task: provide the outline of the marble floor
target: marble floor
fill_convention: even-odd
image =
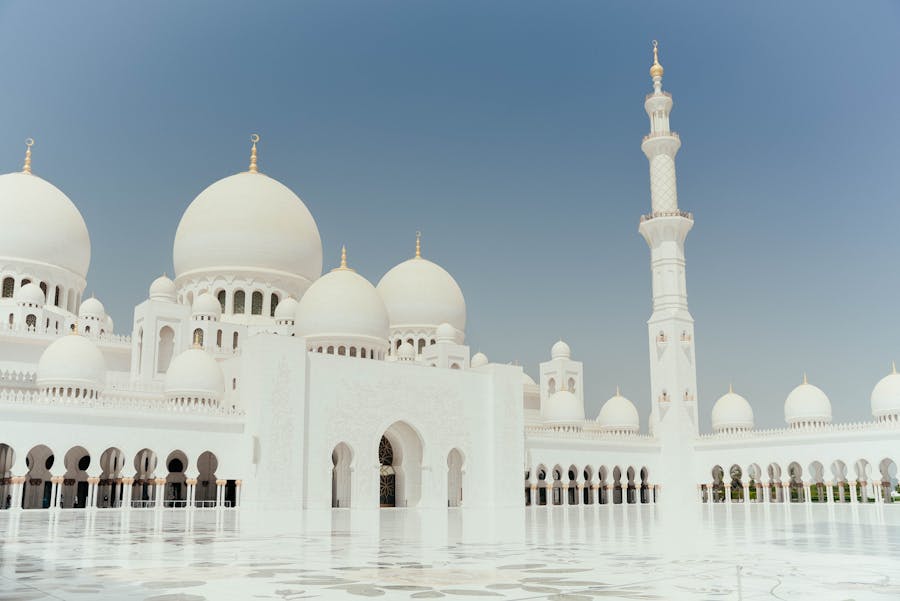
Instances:
[[[718,505],[671,512],[652,506],[536,507],[493,512],[470,510],[390,510],[306,512],[103,510],[0,512],[0,600],[128,600],[151,601],[350,599],[369,597],[394,599],[621,600],[886,600],[900,599],[900,504],[893,506]]]

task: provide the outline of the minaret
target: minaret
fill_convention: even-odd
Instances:
[[[650,70],[654,91],[647,96],[644,107],[650,119],[650,133],[644,137],[641,147],[650,164],[651,212],[641,217],[639,231],[650,247],[651,257],[653,312],[648,322],[650,354],[652,407],[651,428],[656,431],[664,421],[669,421],[684,436],[691,437],[698,432],[693,319],[688,309],[686,286],[684,244],[686,236],[694,224],[692,215],[679,209],[677,195],[675,164],[674,159],[681,145],[679,136],[670,130],[669,117],[673,104],[671,95],[662,89],[663,66],[659,63],[657,44],[653,41],[654,62]]]

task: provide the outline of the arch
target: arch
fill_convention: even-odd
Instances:
[[[223,339],[223,330],[219,329],[216,334],[216,347],[221,350]]]
[[[597,504],[609,504],[611,501],[608,488],[608,480],[609,472],[606,466],[601,465],[597,470],[598,480],[598,495]]]
[[[813,461],[808,467],[808,471],[809,475],[808,480],[805,485],[805,493],[810,495],[809,498],[811,502],[827,502],[826,489],[824,479],[824,468],[821,462],[817,461]]]
[[[25,483],[23,487],[23,496],[22,505],[23,509],[49,508],[52,502],[51,495],[52,491],[51,472],[55,459],[53,451],[45,445],[41,444],[32,448],[26,456],[26,465],[28,469]]]
[[[4,277],[2,284],[2,298],[13,298],[14,294],[15,286],[15,279],[12,277]]]
[[[888,503],[896,502],[891,493],[896,492],[900,493],[900,487],[898,487],[898,467],[895,461],[890,458],[884,458],[879,463],[879,471],[881,478],[881,495],[883,502]]]
[[[280,301],[279,295],[273,292],[270,297],[270,317],[275,317],[275,312],[278,305]]]
[[[237,350],[239,341],[239,332],[235,331],[232,336],[232,350]]]
[[[13,487],[10,480],[12,476],[12,468],[15,462],[15,453],[11,446],[4,443],[0,443],[0,509],[9,509],[12,505],[13,501],[12,497]]]
[[[167,474],[163,501],[165,507],[179,507],[184,506],[187,499],[187,479],[185,474],[188,464],[187,456],[182,450],[175,450],[169,454],[166,460],[166,464]]]
[[[613,468],[612,475],[613,494],[612,496],[611,503],[615,504],[619,504],[623,503],[623,491],[621,479],[622,475],[621,469],[617,466]]]
[[[579,503],[577,487],[577,483],[579,472],[578,468],[573,464],[567,469],[567,475],[568,479],[567,486],[566,502],[570,505],[576,505]]]
[[[561,466],[557,464],[551,471],[552,482],[551,497],[550,502],[554,505],[561,505],[564,503],[562,482],[563,472]]]
[[[157,362],[157,373],[165,373],[168,369],[170,363],[174,352],[174,343],[175,331],[169,326],[165,326],[160,329],[158,339]]]
[[[789,464],[787,471],[789,479],[788,484],[789,489],[787,490],[786,502],[802,502],[806,499],[803,493],[803,470],[799,463],[795,461]]]
[[[421,473],[423,454],[423,445],[421,437],[411,425],[403,421],[396,421],[386,429],[379,442],[379,458],[382,488],[381,507],[415,507],[421,498]]]
[[[637,487],[635,481],[635,475],[636,475],[634,467],[629,466],[626,472],[627,480],[626,502],[630,504],[637,503]]]
[[[763,489],[761,477],[762,472],[760,467],[757,463],[752,463],[747,468],[746,472],[749,479],[749,497],[747,501],[763,502]]]
[[[461,451],[457,448],[453,448],[448,455],[447,459],[448,473],[448,507],[457,507],[461,505],[463,500],[463,473],[464,457]]]
[[[555,379],[551,377],[551,378],[548,379],[548,395],[553,395],[556,391],[556,383]]]
[[[334,447],[331,458],[332,462],[332,508],[349,508],[351,504],[352,472],[353,451],[346,442],[341,442]]]
[[[873,470],[871,465],[866,459],[859,459],[854,463],[854,467],[857,478],[857,497],[859,501],[865,503],[869,501],[869,494],[871,487]]]
[[[193,343],[202,347],[204,346],[204,333],[202,328],[197,328],[193,331],[193,335],[192,337]]]
[[[36,315],[32,314],[28,314],[26,317],[26,327],[32,329],[36,328]],[[89,332],[89,328],[86,328],[86,333]]]
[[[736,501],[747,502],[744,498],[743,477],[743,470],[739,465],[733,464],[729,470],[730,498],[731,501]]]
[[[88,504],[89,487],[87,470],[90,466],[91,460],[89,452],[82,446],[71,447],[64,457],[64,467],[66,468],[62,488],[59,494],[59,506],[65,508],[85,508]]]
[[[101,454],[100,461],[101,475],[97,486],[96,499],[96,507],[105,508],[120,507],[122,500],[122,493],[121,472],[126,462],[125,456],[121,449],[114,447],[109,447]]]
[[[218,467],[218,460],[215,454],[207,450],[200,454],[197,460],[198,479],[195,486],[194,501],[197,506],[215,506],[217,499],[217,489],[216,484],[217,478],[215,473]]]
[[[593,469],[590,465],[584,467],[583,474],[582,473],[584,485],[582,495],[582,503],[586,505],[594,504],[594,490],[592,486],[593,478]]]
[[[61,307],[61,301],[62,289],[59,285],[55,287],[53,305],[57,307]]]
[[[652,494],[649,483],[649,469],[645,466],[639,470],[640,483],[639,488],[639,503],[650,503],[653,501]]]
[[[724,483],[725,473],[723,468],[719,465],[715,465],[711,471],[712,479],[713,479],[711,487],[712,501],[715,502],[725,502],[725,488]]]
[[[245,314],[245,299],[246,293],[242,290],[236,290],[233,295],[233,307],[232,314]]]
[[[781,476],[782,470],[780,465],[774,462],[767,465],[767,473],[769,480],[769,492],[772,500],[776,502],[783,502],[784,498],[784,492],[781,483]]]
[[[45,305],[46,304],[46,300],[48,297],[48,286],[46,282],[40,282],[39,286],[43,293],[45,301]]]
[[[155,471],[157,466],[158,460],[156,453],[149,449],[145,448],[136,453],[133,464],[135,470],[135,474],[131,492],[132,506],[141,507],[153,505],[156,500]]]
[[[262,315],[263,309],[263,293],[260,291],[254,291],[251,296],[251,315]]]
[[[567,385],[568,391],[574,393],[575,391],[575,380],[573,377],[569,377],[571,378],[568,378]]]
[[[834,484],[834,501],[840,503],[849,502],[850,498],[849,496],[850,490],[847,476],[848,472],[846,464],[840,460],[836,460],[831,463],[830,469]]]
[[[216,297],[220,305],[223,314],[226,310],[226,306],[227,294],[225,290],[221,289],[216,293]]]

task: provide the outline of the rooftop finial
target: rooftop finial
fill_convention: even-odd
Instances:
[[[620,391],[620,387],[617,383],[616,388],[616,392],[615,396],[621,396]]]
[[[658,41],[653,39],[652,43],[654,60],[653,64],[650,69],[650,74],[651,78],[663,77],[664,70],[658,59]]]
[[[892,374],[897,374],[896,364],[895,361],[892,360]]]
[[[259,134],[253,133],[250,137],[252,144],[250,162],[249,169],[249,173],[258,173],[257,160],[257,142],[259,142],[260,138]]]
[[[31,174],[31,148],[34,144],[34,139],[29,137],[25,139],[26,150],[24,163],[22,172],[26,174]]]
[[[417,230],[416,235],[416,245],[415,258],[421,258],[421,232]]]
[[[808,384],[808,381],[806,372],[804,372],[803,375],[803,379],[802,384]]]
[[[342,245],[341,259],[340,268],[343,269],[347,269],[347,257],[346,246]]]
[[[733,393],[733,384],[731,381],[729,384],[729,393]]]

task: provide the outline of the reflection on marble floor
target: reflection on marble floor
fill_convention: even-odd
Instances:
[[[348,599],[375,597],[395,599],[482,598],[567,600],[738,600],[738,565],[743,601],[762,599],[841,601],[900,599],[900,506],[696,506],[697,513],[660,514],[661,506],[609,506],[524,508],[499,512],[390,510],[315,512],[189,511],[0,512],[0,577],[0,600],[115,600]]]

